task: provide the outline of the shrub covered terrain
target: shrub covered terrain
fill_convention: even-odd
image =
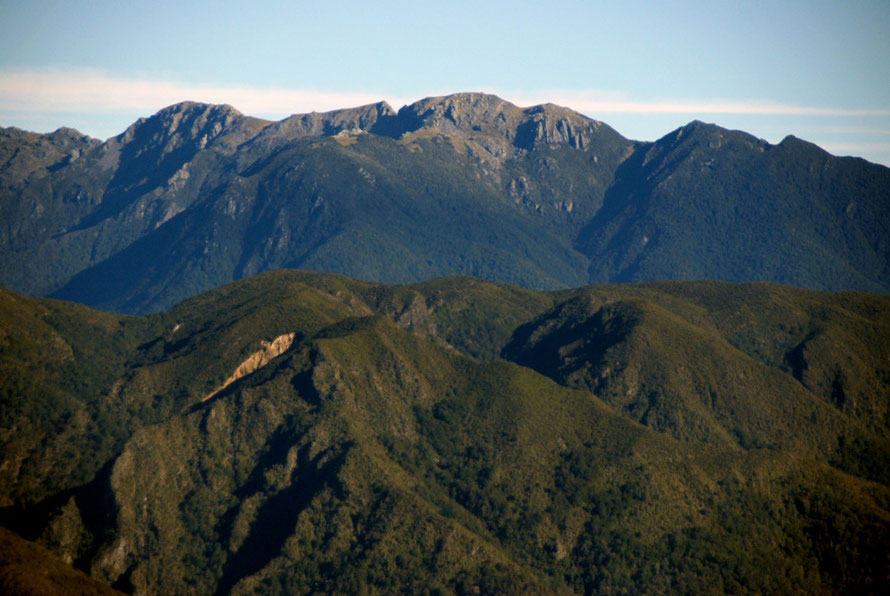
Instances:
[[[709,282],[593,286],[547,294],[457,276],[401,287],[306,272],[280,271],[249,278],[199,296],[161,313],[140,317],[103,313],[72,304],[0,292],[0,485],[4,531],[1,580],[14,587],[23,560],[58,557],[71,582],[97,581],[128,593],[394,593],[790,592],[887,591],[890,531],[890,299],[859,293],[831,294],[776,285]],[[295,337],[286,351],[216,392],[245,360],[285,333]]]

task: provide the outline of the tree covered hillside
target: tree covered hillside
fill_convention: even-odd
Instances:
[[[770,284],[668,283],[593,286],[548,293],[457,277],[397,287],[308,272],[276,271],[228,285],[156,314],[135,318],[3,291],[0,295],[2,525],[43,547],[15,538],[3,543],[6,570],[29,549],[44,548],[101,582],[126,592],[264,593],[395,592],[445,593],[738,592],[885,592],[890,538],[890,434],[888,428],[890,300],[861,293],[830,294]]]
[[[276,123],[249,117],[228,106],[184,102],[137,121],[120,135],[102,143],[66,129],[44,136],[9,128],[0,131],[0,282],[15,291],[70,300],[117,312],[140,313],[160,311],[184,299],[244,277],[284,267],[337,273],[377,282],[410,283],[456,274],[510,283],[531,289],[558,289],[605,282],[717,279],[731,281],[770,281],[825,290],[890,291],[890,169],[858,159],[836,157],[792,136],[775,146],[744,133],[694,121],[651,144],[628,140],[606,124],[552,104],[521,108],[489,94],[463,93],[421,100],[396,112],[385,102],[327,113],[295,115]]]

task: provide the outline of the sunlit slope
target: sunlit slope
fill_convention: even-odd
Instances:
[[[598,286],[547,294],[457,277],[408,286],[388,286],[305,272],[281,271],[242,280],[148,317],[125,317],[4,292],[2,318],[4,525],[43,544],[87,573],[124,591],[219,593],[441,590],[446,592],[793,591],[881,590],[886,584],[886,546],[890,541],[890,489],[886,480],[888,299],[864,294],[828,294],[763,284],[680,283]],[[276,357],[254,358],[281,335],[294,334],[288,348]],[[218,390],[247,361],[262,363]]]

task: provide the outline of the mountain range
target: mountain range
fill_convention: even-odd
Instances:
[[[654,142],[630,141],[605,124],[551,103],[523,109],[492,95],[465,93],[421,100],[396,111],[385,103],[323,113],[297,115],[275,122],[245,116],[229,106],[186,102],[170,106],[103,143],[66,128],[44,136],[7,127],[0,132],[0,285],[32,295],[51,296],[129,314],[159,311],[206,290],[260,272],[285,267],[342,273],[351,277],[389,283],[410,283],[458,273],[535,289],[572,288],[590,283],[674,280],[770,281],[823,290],[890,292],[890,169],[860,159],[835,157],[809,143],[790,136],[775,146],[745,133],[694,121]]]
[[[890,298],[854,292],[827,293],[767,283],[681,282],[599,285],[549,293],[457,276],[410,285],[387,285],[310,272],[280,270],[240,280],[146,317],[112,314],[79,305],[0,290],[0,586],[7,593],[109,592],[224,594],[269,593],[886,593],[890,583]]]
[[[269,121],[243,115],[230,106],[186,102],[166,108],[103,143],[65,127],[46,135],[0,128],[0,329],[0,592],[12,594],[521,593],[889,593],[890,589],[890,226],[890,169],[855,158],[839,158],[792,136],[775,145],[738,131],[694,121],[654,142],[630,141],[604,123],[552,104],[521,108],[492,95],[465,93],[422,100],[395,111],[385,103]]]

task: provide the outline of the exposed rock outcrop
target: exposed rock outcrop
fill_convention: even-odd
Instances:
[[[443,135],[473,140],[496,156],[505,156],[520,150],[532,150],[541,146],[565,144],[577,149],[586,149],[595,135],[603,128],[614,134],[618,134],[602,123],[566,108],[549,103],[526,108],[521,108],[496,96],[479,93],[462,93],[447,96],[426,98],[399,110],[399,119],[403,134],[430,128]]]
[[[393,118],[397,114],[387,102],[379,102],[363,106],[321,113],[313,112],[306,114],[296,114],[278,122],[271,124],[263,133],[263,137],[277,137],[298,138],[308,136],[333,136],[343,132],[370,132],[389,118]]]
[[[264,341],[261,342],[262,349],[257,351],[252,354],[237,367],[230,377],[215,390],[204,397],[201,401],[205,402],[216,396],[231,384],[265,366],[273,359],[285,352],[290,348],[296,335],[295,331],[290,333],[280,335],[270,342]]]

